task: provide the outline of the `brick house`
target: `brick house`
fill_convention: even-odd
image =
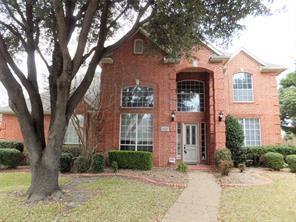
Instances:
[[[183,162],[190,164],[212,164],[214,151],[225,147],[225,115],[231,114],[237,117],[243,126],[245,137],[245,146],[276,144],[281,142],[278,95],[277,88],[276,76],[286,69],[275,65],[265,63],[244,49],[235,54],[230,56],[223,53],[209,45],[203,44],[193,50],[189,60],[184,58],[178,60],[167,57],[167,54],[152,42],[146,32],[140,30],[101,61],[100,100],[102,122],[98,124],[92,121],[89,117],[87,109],[82,109],[84,124],[91,122],[99,126],[92,126],[93,138],[99,138],[96,151],[106,153],[111,149],[152,151],[154,166],[167,166],[174,163]],[[0,110],[0,139],[23,140],[15,117],[10,109],[7,107]],[[70,122],[65,139],[67,144],[80,144],[79,140]],[[46,101],[45,117],[45,125],[47,130],[50,119],[49,112],[49,105]]]
[[[213,164],[213,155],[215,150],[225,147],[225,115],[231,114],[237,117],[243,126],[246,146],[274,144],[281,142],[280,130],[279,107],[276,76],[285,70],[281,67],[265,63],[243,49],[231,56],[225,54],[208,45],[203,44],[193,50],[190,60],[183,58],[179,60],[168,58],[166,53],[155,46],[146,33],[141,30],[122,44],[101,62],[102,71],[101,76],[101,92],[102,104],[106,103],[107,99],[114,98],[113,103],[105,111],[105,118],[98,151],[103,152],[113,149],[145,151],[152,151],[154,166],[167,166],[171,163],[182,162],[190,164]]]

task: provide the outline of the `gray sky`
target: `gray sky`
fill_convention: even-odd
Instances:
[[[226,50],[231,53],[236,52],[239,48],[243,47],[254,54],[261,59],[267,62],[272,63],[286,67],[289,69],[278,78],[282,78],[287,73],[296,70],[296,0],[274,0],[272,7],[273,15],[269,16],[253,17],[248,17],[242,22],[246,27],[246,29],[240,32],[238,36],[235,37],[231,44]],[[0,87],[0,105],[7,104],[7,97],[1,85]],[[283,8],[284,6],[284,10],[279,10]]]

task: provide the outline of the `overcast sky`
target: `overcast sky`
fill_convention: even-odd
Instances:
[[[285,74],[296,70],[296,0],[274,0],[272,7],[273,14],[271,16],[251,17],[246,18],[242,23],[246,26],[246,29],[240,32],[239,36],[235,37],[229,47],[224,49],[231,53],[236,52],[239,48],[243,47],[254,54],[261,59],[267,62],[283,66],[289,69],[281,75],[280,78],[285,75]],[[7,97],[2,94],[0,89],[0,105],[7,103]]]

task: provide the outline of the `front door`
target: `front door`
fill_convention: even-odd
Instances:
[[[183,131],[183,161],[186,163],[192,164],[196,164],[197,163],[199,159],[198,154],[198,145],[199,143],[197,134],[198,135],[199,135],[198,130],[198,125],[196,124],[184,124]]]

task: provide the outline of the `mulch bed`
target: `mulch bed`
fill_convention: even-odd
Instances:
[[[262,168],[246,168],[246,169],[242,174],[237,168],[233,168],[229,174],[229,176],[221,176],[220,173],[216,172],[214,174],[221,185],[223,187],[241,187],[252,186],[265,185],[272,184],[272,180],[266,177],[262,176],[262,173],[270,171],[268,169]]]

